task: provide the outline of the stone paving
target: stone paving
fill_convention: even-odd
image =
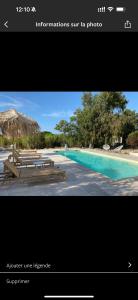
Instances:
[[[0,184],[0,196],[62,196],[132,196],[130,195],[138,196],[138,177],[131,178],[117,181],[113,181],[106,177],[89,169],[88,169],[65,157],[59,155],[52,150],[49,150],[38,151],[55,161],[55,165],[65,170],[67,174],[67,180],[63,182],[54,183],[48,184],[43,183],[39,184],[20,184],[15,182],[11,184],[11,183]],[[2,156],[0,162],[7,157]]]

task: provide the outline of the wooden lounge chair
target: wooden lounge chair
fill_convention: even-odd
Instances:
[[[36,155],[40,154],[35,151],[19,151],[17,152],[21,155],[25,154],[26,155],[30,154],[28,155],[32,154],[30,155],[34,155],[38,154]]]
[[[30,149],[26,150],[19,150],[20,153],[37,153],[37,150],[33,149]]]
[[[24,158],[28,158],[29,157],[31,159],[36,158],[34,159],[39,158],[42,156],[40,154],[34,153],[30,153],[24,154],[26,153],[23,154],[16,150],[13,151],[13,157],[16,153],[17,156]]]
[[[38,166],[43,167],[49,166],[53,167],[54,165],[54,161],[53,161],[50,159],[41,159],[35,158],[31,160],[31,158],[25,159],[18,156],[16,152],[15,151],[14,156],[14,165],[19,166],[29,166],[40,167]],[[10,162],[10,160],[13,156],[13,155],[9,155],[8,159]]]
[[[11,163],[8,159],[4,161],[4,166],[7,171],[8,169],[11,174],[12,172],[13,177],[17,179],[18,182],[28,183],[29,182],[36,182],[34,183],[42,182],[47,183],[52,182],[63,181],[66,179],[66,175],[65,171],[54,167],[44,168],[36,169],[38,168],[18,168],[12,163]]]

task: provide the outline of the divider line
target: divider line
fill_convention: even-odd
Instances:
[[[128,274],[132,273],[134,274],[138,274],[138,272],[129,271],[127,272],[38,272],[40,271],[33,272],[29,271],[31,272],[27,271],[29,272],[16,271],[18,272],[14,271],[16,272],[8,271],[9,272],[2,271],[4,272],[0,272],[0,274]]]
[[[90,298],[88,299],[93,298],[94,298],[94,295],[45,295],[44,298]]]

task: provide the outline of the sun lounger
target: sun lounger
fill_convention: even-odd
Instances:
[[[121,145],[117,147],[112,150],[112,152],[120,152],[122,150],[123,146],[124,145]]]
[[[19,150],[20,153],[37,153],[37,150],[33,149],[30,149],[26,150]]]
[[[34,159],[42,157],[40,156],[42,155],[35,153],[30,153],[24,154],[26,153],[23,154],[19,152],[16,150],[15,149],[13,155],[15,155],[15,154],[20,157],[22,158],[26,158],[27,159],[28,158],[33,159],[34,157]]]
[[[38,169],[36,168],[18,168],[12,163],[8,160],[6,160],[5,159],[4,164],[5,169],[8,169],[11,174],[12,172],[13,177],[17,179],[17,181],[25,183],[32,182],[39,183],[37,182],[42,182],[46,183],[53,182],[62,181],[66,179],[66,174],[64,170],[61,170],[55,167],[43,168]]]
[[[103,149],[107,151],[111,150],[110,149],[110,146],[108,144],[104,144],[106,145],[103,145]]]
[[[25,155],[28,154],[26,155],[30,154],[28,155],[32,154],[32,155],[36,154],[34,155],[39,154],[35,151],[18,151],[18,153],[22,155],[25,154]]]
[[[14,165],[19,166],[27,166],[25,167],[29,166],[42,167],[50,166],[54,166],[54,161],[51,161],[53,160],[46,158],[48,159],[41,159],[35,158],[31,160],[31,158],[25,159],[18,156],[16,152],[15,151],[14,156]],[[11,155],[9,155],[8,159],[10,162],[10,160],[13,156]]]
[[[36,156],[41,155],[36,152],[30,152],[32,151],[28,152],[24,152],[16,150],[13,151],[15,151],[19,154],[17,155],[25,156],[29,156],[33,155]]]
[[[5,148],[4,147],[0,147],[0,151],[5,151]]]

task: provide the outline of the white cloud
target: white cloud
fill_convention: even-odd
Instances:
[[[58,111],[56,112],[48,113],[41,115],[44,117],[58,118],[61,117],[71,117],[73,115],[73,111]]]
[[[18,108],[23,106],[21,102],[17,100],[12,97],[5,95],[0,94],[0,97],[3,99],[2,102],[0,98],[0,107],[13,107],[11,108],[15,107],[13,108]],[[7,102],[6,100],[7,98]]]
[[[18,97],[19,100],[23,102],[22,103],[25,107],[25,105],[30,106],[28,107],[33,109],[34,108],[41,108],[39,107],[41,106],[36,103],[28,99],[22,97]]]
[[[40,106],[34,102],[28,99],[21,97],[17,97],[11,96],[0,94],[0,107],[17,108],[24,107],[28,107],[30,109],[38,109]],[[1,100],[2,97],[2,102]]]

